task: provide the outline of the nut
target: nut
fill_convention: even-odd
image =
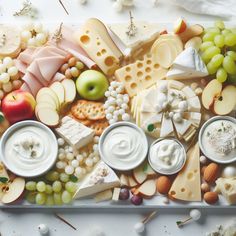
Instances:
[[[166,176],[161,176],[157,179],[156,183],[157,191],[161,194],[168,194],[169,191],[171,187],[171,183],[170,179]]]
[[[210,191],[210,187],[208,183],[202,183],[201,186],[202,193],[203,191],[205,193]]]
[[[206,203],[211,204],[215,204],[218,200],[218,194],[215,192],[206,192],[204,195],[204,199]]]
[[[203,175],[205,171],[207,166],[202,166],[201,171],[202,176]]]
[[[216,163],[212,163],[208,165],[205,170],[204,173],[203,177],[206,182],[210,183],[214,183],[218,176],[219,171],[219,167]]]

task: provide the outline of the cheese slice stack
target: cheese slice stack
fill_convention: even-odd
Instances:
[[[88,196],[93,195],[112,188],[121,186],[120,185],[120,181],[118,177],[112,169],[103,162],[101,160],[92,172],[86,177],[82,183],[78,188],[73,198],[77,199]]]
[[[202,60],[196,49],[192,47],[188,47],[177,56],[173,63],[171,68],[168,72],[167,75],[167,79],[188,79],[200,77],[204,77],[208,75],[208,72],[206,66]]]
[[[200,154],[198,142],[188,151],[187,155],[187,159],[186,163],[184,167],[179,173],[173,183],[171,188],[169,192],[169,195],[175,199],[179,200],[188,201],[201,201],[201,191],[200,184],[201,186],[200,173],[200,165],[199,158]]]

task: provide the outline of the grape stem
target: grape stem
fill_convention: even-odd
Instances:
[[[77,228],[75,227],[70,223],[62,217],[56,213],[53,214],[60,220],[72,228],[72,229],[77,230]]]

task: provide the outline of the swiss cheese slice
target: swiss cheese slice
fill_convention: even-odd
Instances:
[[[113,75],[114,71],[119,67],[120,60],[123,56],[121,52],[112,40],[105,26],[102,22],[95,18],[87,19],[87,22],[81,27],[80,31],[75,32],[74,37],[79,45],[85,50],[92,60],[94,60],[103,72],[108,75]]]
[[[201,186],[200,173],[200,166],[199,157],[200,155],[199,146],[197,142],[187,153],[187,160],[185,165],[181,171],[179,173],[173,183],[169,192],[169,195],[175,199],[179,200],[188,201],[201,201],[201,191],[200,184]]]

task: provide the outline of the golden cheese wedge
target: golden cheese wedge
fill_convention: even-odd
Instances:
[[[5,57],[7,56],[15,58],[20,52],[21,50],[21,42],[20,31],[15,28],[11,27],[13,26],[4,25],[0,25],[0,57]]]

